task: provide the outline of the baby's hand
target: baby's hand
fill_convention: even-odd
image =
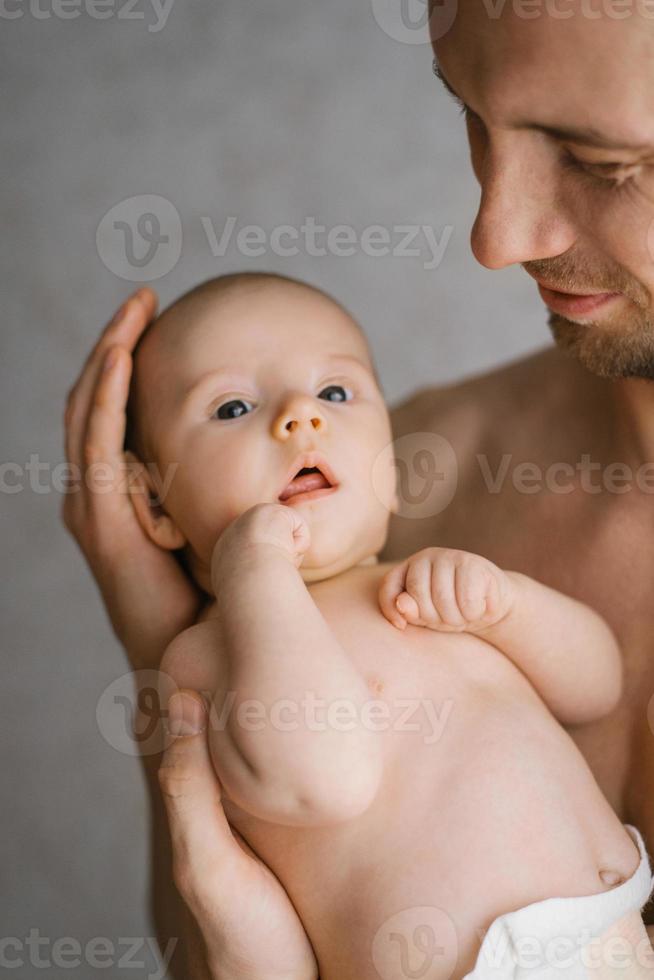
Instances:
[[[507,574],[485,558],[467,552],[438,548],[428,548],[418,552],[389,571],[382,580],[379,592],[379,604],[385,617],[400,630],[409,624],[447,632],[477,632],[495,624],[506,616],[513,604],[513,584]]]
[[[277,550],[297,567],[301,564],[304,556],[310,545],[310,530],[305,520],[294,507],[271,503],[262,503],[254,506],[234,520],[221,535],[214,549],[212,560],[212,575],[224,561],[237,561],[257,548],[271,547]]]

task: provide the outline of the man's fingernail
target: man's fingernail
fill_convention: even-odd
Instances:
[[[169,734],[176,736],[187,736],[199,734],[205,727],[205,713],[201,704],[197,699],[181,693],[175,693],[168,701],[168,722],[167,726]]]

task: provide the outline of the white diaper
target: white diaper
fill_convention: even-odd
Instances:
[[[625,825],[640,851],[640,863],[631,878],[608,891],[588,896],[547,899],[503,915],[494,920],[485,936],[473,971],[467,974],[465,980],[588,980],[612,965],[617,976],[639,974],[625,970],[627,962],[649,968],[649,975],[654,976],[654,961],[648,949],[647,933],[639,921],[636,930],[632,926],[627,939],[622,935],[598,942],[616,923],[629,913],[640,912],[650,896],[654,885],[647,853],[640,833],[633,827]]]

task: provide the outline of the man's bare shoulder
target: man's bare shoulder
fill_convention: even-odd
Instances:
[[[546,416],[568,407],[571,398],[578,399],[580,390],[591,378],[574,359],[553,346],[484,373],[473,375],[455,383],[436,387],[423,387],[394,407],[391,413],[394,437],[422,431],[436,431],[463,450],[478,446],[495,432],[512,430],[519,419],[522,430],[535,429]]]
[[[489,400],[496,400],[500,406],[523,400],[527,391],[533,391],[533,387],[550,380],[552,373],[568,364],[568,360],[556,347],[549,347],[528,357],[502,365],[489,371],[468,376],[456,382],[439,386],[426,386],[419,389],[392,408],[393,423],[398,435],[414,427],[415,422],[422,419],[426,421],[436,415],[442,420],[462,412],[478,412],[485,415],[488,410]]]

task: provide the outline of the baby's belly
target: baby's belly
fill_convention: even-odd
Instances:
[[[374,804],[361,818],[338,826],[305,829],[270,826],[231,809],[227,815],[284,884],[301,917],[319,960],[321,980],[375,980],[394,975],[387,966],[404,955],[409,975],[444,979],[463,975],[473,967],[484,931],[498,915],[549,897],[591,894],[608,889],[600,877],[600,870],[614,871],[626,879],[637,867],[638,851],[598,789],[572,739],[556,724],[524,679],[512,669],[499,686],[451,689],[451,709],[441,683],[433,702],[444,725],[434,742],[434,724],[417,713],[404,724],[423,725],[420,731],[385,730],[386,764],[384,780]]]

